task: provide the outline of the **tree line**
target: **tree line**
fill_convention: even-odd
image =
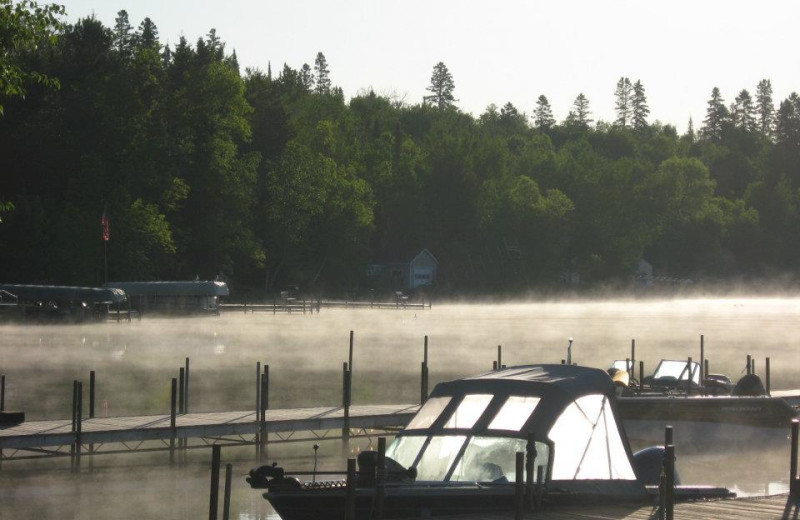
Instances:
[[[559,290],[566,272],[578,272],[584,286],[627,282],[638,259],[646,259],[660,276],[709,282],[796,278],[800,225],[800,98],[794,93],[775,107],[767,78],[757,85],[755,98],[743,89],[729,106],[714,87],[701,128],[679,135],[674,126],[650,120],[644,85],[623,76],[613,90],[616,120],[594,122],[588,98],[579,93],[565,121],[557,122],[545,94],[533,98],[530,117],[510,103],[490,106],[477,118],[458,109],[453,77],[443,63],[435,64],[425,98],[414,105],[366,91],[346,99],[321,51],[310,66],[241,70],[236,56],[213,30],[192,44],[183,37],[173,46],[161,43],[156,25],[148,17],[135,28],[121,10],[112,29],[91,17],[30,37],[36,43],[3,58],[3,68],[18,67],[16,91],[0,83],[0,244],[0,268],[7,282],[94,285],[102,283],[105,245],[110,280],[226,279],[238,294],[261,295],[295,285],[315,294],[366,293],[370,290],[395,290],[387,282],[368,278],[366,265],[383,261],[407,261],[424,246],[441,262],[436,290],[445,293],[518,293],[532,289]],[[104,244],[99,221],[104,211],[110,222],[110,240]]]

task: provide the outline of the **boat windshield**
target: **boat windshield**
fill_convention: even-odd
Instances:
[[[654,379],[670,379],[686,381],[688,378],[688,361],[670,360],[662,360],[659,364],[653,376]],[[700,385],[699,368],[699,364],[695,362],[691,362],[691,381]]]
[[[398,437],[387,447],[386,456],[396,461],[406,468],[414,466],[414,462],[419,457],[419,461],[416,465],[418,481],[444,481],[456,463],[449,481],[499,482],[513,482],[516,477],[516,452],[526,452],[527,441],[523,439],[507,437],[444,435],[431,436],[429,443],[425,447],[426,436],[407,435]],[[547,474],[547,463],[549,459],[549,447],[544,443],[536,441],[536,465],[543,467],[544,474]],[[424,449],[423,453],[419,456],[420,449]],[[463,455],[459,456],[463,448]]]
[[[526,453],[526,439],[503,437],[481,437],[477,436],[471,438],[450,479],[452,481],[501,482],[514,482],[516,478],[516,452]],[[534,472],[535,476],[539,465],[543,467],[543,474],[547,474],[546,466],[549,456],[549,448],[545,443],[535,442],[536,454]]]
[[[450,401],[452,397],[435,397],[427,400],[423,406],[412,419],[406,427],[406,429],[423,429],[428,428],[432,425],[442,412]]]

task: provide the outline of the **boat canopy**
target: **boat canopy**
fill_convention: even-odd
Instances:
[[[125,291],[118,288],[104,287],[105,288],[86,287],[64,286],[38,285],[0,284],[0,290],[12,294],[17,297],[19,301],[33,302],[38,301],[77,302],[104,304],[124,303],[127,299]]]
[[[104,287],[115,288],[121,289],[131,296],[203,296],[207,297],[220,296],[228,296],[229,292],[227,284],[221,281],[154,281],[150,282],[111,282],[104,284]]]
[[[405,466],[415,466],[423,480],[442,478],[446,480],[460,479],[465,467],[478,466],[470,460],[479,461],[482,468],[490,458],[493,466],[504,467],[503,474],[509,479],[514,452],[534,449],[535,465],[543,467],[550,481],[636,482],[631,451],[616,411],[614,383],[606,372],[599,369],[565,365],[531,365],[507,368],[437,385],[424,405],[386,453]],[[643,489],[633,486],[630,490],[636,494]]]

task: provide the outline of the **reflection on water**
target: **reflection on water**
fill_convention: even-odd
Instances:
[[[800,299],[770,299],[743,299],[439,305],[425,311],[327,310],[311,315],[230,314],[215,318],[173,319],[144,318],[141,322],[61,326],[0,326],[0,373],[7,375],[6,408],[24,410],[29,420],[70,417],[72,379],[88,381],[89,371],[96,370],[98,415],[133,415],[169,412],[170,381],[189,357],[191,361],[191,411],[248,410],[255,408],[255,362],[270,364],[270,407],[337,406],[341,399],[341,365],[348,358],[349,330],[355,330],[353,400],[356,404],[414,402],[419,399],[419,373],[424,335],[430,336],[429,358],[431,389],[436,382],[489,370],[501,344],[504,364],[559,362],[566,354],[567,338],[574,337],[572,358],[580,364],[606,368],[612,360],[630,356],[630,339],[636,339],[637,356],[650,372],[661,358],[699,358],[699,337],[705,334],[705,350],[713,372],[726,373],[736,380],[743,373],[747,354],[753,355],[762,369],[766,355],[772,359],[772,388],[799,387]],[[61,460],[4,463],[0,476],[0,518],[197,518],[207,514],[208,485],[207,455],[197,455],[195,465],[177,470],[147,465],[139,455],[96,458],[95,471],[73,478]],[[681,447],[692,440],[676,440],[679,466],[684,483],[705,483],[729,486],[747,494],[773,493],[784,488],[788,466],[788,444],[763,448],[757,439],[743,439],[720,453],[694,453]],[[244,483],[243,475],[254,464],[247,450],[229,458],[235,463],[233,518],[267,518],[270,513],[265,501]],[[303,450],[288,453],[295,468],[310,469],[312,461]],[[336,446],[327,460],[331,465],[345,466]]]

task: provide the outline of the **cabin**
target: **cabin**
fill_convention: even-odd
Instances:
[[[142,314],[146,312],[171,313],[202,313],[219,314],[220,298],[227,297],[229,293],[227,284],[222,281],[153,281],[149,282],[111,282],[104,284],[104,287],[120,289],[126,292],[130,299],[132,307]]]
[[[8,315],[13,313],[25,320],[32,319],[40,319],[44,320],[57,319],[80,322],[90,319],[104,319],[108,314],[110,309],[115,306],[118,311],[122,305],[127,303],[127,297],[124,291],[120,289],[70,286],[9,284],[0,284],[0,293],[3,304],[3,314]]]
[[[411,290],[423,287],[434,286],[436,282],[439,261],[428,249],[423,248],[407,261],[399,262],[395,261],[370,264],[367,268],[366,273],[368,278],[373,281],[389,285],[396,290]]]

